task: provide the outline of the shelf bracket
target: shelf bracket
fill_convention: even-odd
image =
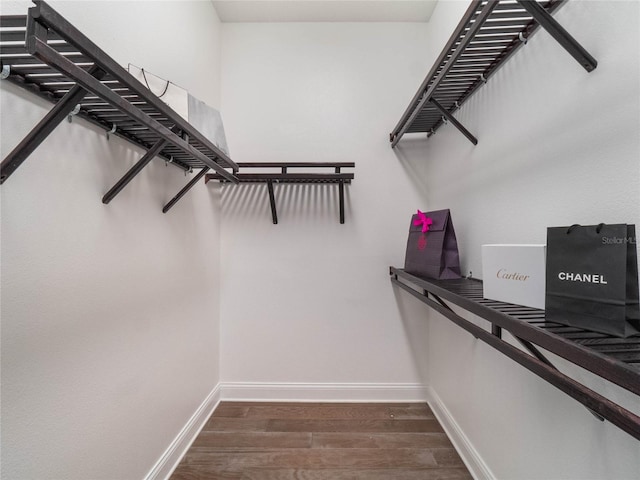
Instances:
[[[345,222],[345,218],[344,197],[344,181],[341,180],[338,185],[339,189],[339,212],[340,224],[344,224]]]
[[[119,181],[103,196],[102,201],[103,204],[108,204],[136,175],[140,173],[143,169],[152,159],[158,155],[163,148],[167,145],[167,140],[161,139],[151,147],[147,152]]]
[[[476,137],[469,132],[460,122],[435,99],[433,97],[428,101],[450,122],[468,139],[475,145],[477,145],[478,141]]]
[[[235,175],[225,170],[222,165],[218,164],[174,133],[156,120],[134,106],[58,52],[27,29],[27,42],[28,52],[33,56],[52,66],[69,78],[76,82],[134,120],[145,126],[172,145],[217,171],[222,176],[234,183],[238,181]]]
[[[558,368],[541,352],[537,347],[530,342],[514,335],[513,337],[526,349],[537,359],[551,368],[559,372]],[[600,421],[604,421],[606,419],[600,415],[596,412],[587,406],[585,407],[594,417]],[[502,332],[502,328],[492,323],[492,332],[494,327],[501,330]]]
[[[278,224],[277,212],[276,207],[273,183],[272,181],[268,181],[267,186],[269,198],[273,224]]]
[[[501,339],[502,339],[502,327],[499,326],[495,324],[492,324],[491,329],[491,333],[495,336]]]
[[[511,334],[516,340],[538,360],[551,368],[559,372],[559,370],[552,363],[534,344],[515,335]],[[501,340],[503,340],[503,328],[495,323],[491,323],[491,334]],[[432,293],[431,295],[441,306],[454,313],[452,309],[438,296]],[[585,408],[600,421],[604,421],[604,418],[586,406]],[[424,295],[428,297],[429,292],[425,289],[423,289]]]
[[[63,96],[45,116],[27,135],[8,155],[2,162],[0,168],[0,184],[4,183],[5,180],[15,172],[18,168],[74,109],[88,92],[81,86],[75,85]],[[106,72],[98,67],[94,66],[87,73],[98,81],[106,75]]]
[[[551,368],[560,373],[558,369],[534,344],[515,335],[511,334],[515,339],[539,361]],[[495,323],[491,323],[491,334],[497,338],[503,341],[503,328]],[[444,308],[455,315],[455,312],[437,295],[431,292],[431,296]],[[587,406],[583,405],[594,417],[600,421],[604,421],[606,419]],[[429,297],[429,291],[423,288],[422,290],[424,297]],[[394,279],[397,281],[397,274]],[[474,335],[477,340],[479,338]]]
[[[524,9],[572,56],[583,66],[587,72],[592,72],[597,66],[597,60],[561,26],[536,0],[517,0],[519,5]]]
[[[162,212],[167,213],[187,192],[211,169],[207,166],[202,169],[186,186],[163,207]]]

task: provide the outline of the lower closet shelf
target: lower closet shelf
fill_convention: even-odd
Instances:
[[[542,348],[640,396],[640,336],[621,338],[546,321],[543,310],[496,301],[483,298],[482,281],[474,279],[442,280],[427,279],[410,274],[401,269],[390,267],[391,282],[420,300],[459,326],[583,404],[599,419],[609,421],[640,441],[640,417],[559,371],[538,348]],[[451,303],[491,323],[491,331],[472,323],[456,313],[446,302]],[[503,329],[522,345],[524,350],[501,338]]]

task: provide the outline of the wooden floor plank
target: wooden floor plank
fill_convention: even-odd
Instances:
[[[241,480],[473,480],[466,468],[461,469],[405,469],[401,470],[393,469],[377,469],[373,470],[357,469],[308,470],[300,469],[246,469],[241,477]]]
[[[445,433],[354,433],[349,432],[345,433],[313,433],[312,448],[427,448],[450,447],[451,443]]]
[[[427,405],[414,403],[366,404],[251,402],[221,402],[172,475],[171,480],[408,480],[470,480],[471,476]]]
[[[456,451],[453,447],[449,448],[444,448],[430,449],[429,451],[431,452],[439,466],[443,466],[450,467],[450,466],[463,467],[464,463]]]
[[[207,431],[201,433],[192,444],[191,449],[201,451],[205,449],[219,451],[223,450],[228,451],[246,451],[262,449],[291,448],[311,448],[312,438],[312,434],[304,432],[277,433],[273,432],[223,432]]]
[[[218,408],[223,405],[232,406],[248,407],[259,406],[273,406],[277,407],[288,406],[295,406],[326,407],[345,406],[361,408],[376,408],[380,406],[393,407],[404,407],[418,405],[427,405],[423,402],[291,402],[269,401],[221,401]]]
[[[180,464],[169,479],[172,480],[240,480],[244,472],[234,471],[210,471],[212,470],[194,468],[189,466]]]
[[[249,418],[286,419],[387,419],[392,418],[391,408],[384,406],[379,406],[363,408],[359,406],[342,405],[336,406],[317,406],[300,405],[296,406],[250,406],[246,416]]]
[[[429,407],[425,404],[414,404],[416,405],[398,406],[389,408],[390,417],[397,419],[411,419],[420,418],[424,419],[429,418],[435,418],[434,414]]]
[[[249,452],[240,454],[224,452],[188,453],[183,460],[184,464],[197,469],[233,471],[241,471],[248,468],[286,468],[315,469],[357,468],[364,469],[389,468],[435,468],[439,466],[430,450],[424,449],[281,449],[273,451]]]
[[[203,428],[203,431],[245,431],[262,432],[266,431],[269,420],[263,419],[226,418],[211,417]]]
[[[245,418],[250,407],[247,406],[233,405],[221,403],[215,410],[212,416],[214,418],[226,417],[229,418]]]
[[[268,420],[266,430],[274,432],[289,432],[293,431],[314,432],[365,432],[382,433],[405,432],[421,433],[434,432],[443,432],[442,428],[435,419],[393,420],[362,419],[354,420],[321,420],[313,419],[309,420],[285,419]]]

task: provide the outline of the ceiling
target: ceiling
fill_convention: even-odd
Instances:
[[[221,21],[226,23],[237,22],[428,22],[438,0],[219,0],[211,0]]]

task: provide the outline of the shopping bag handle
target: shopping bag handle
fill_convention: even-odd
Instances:
[[[567,230],[566,234],[570,234],[574,229],[581,226],[580,224],[572,224]],[[599,234],[605,224],[603,223],[601,223],[596,226],[596,233],[598,233]]]

